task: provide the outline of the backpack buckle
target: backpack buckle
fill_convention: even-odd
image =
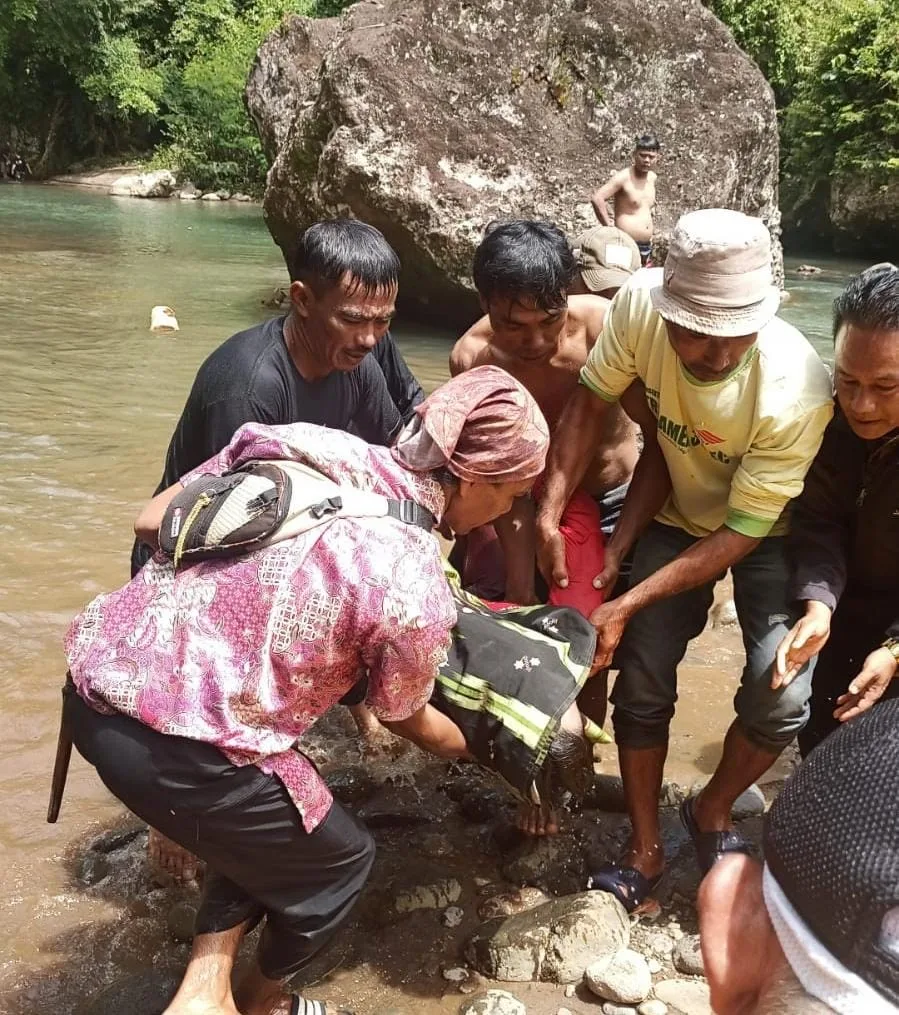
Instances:
[[[341,510],[343,506],[342,498],[339,496],[334,496],[325,499],[310,507],[309,511],[313,518],[319,520],[329,514],[335,514]]]

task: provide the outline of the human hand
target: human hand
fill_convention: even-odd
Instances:
[[[624,630],[630,617],[630,612],[622,606],[622,599],[620,598],[598,607],[591,615],[589,619],[597,631],[597,639],[592,673],[610,665],[615,651],[623,635]]]
[[[770,686],[772,690],[788,686],[806,663],[824,647],[830,635],[831,611],[826,605],[810,599],[807,603],[805,614],[789,632],[778,647]]]
[[[538,568],[549,585],[564,588],[568,588],[568,577],[564,541],[557,526],[538,525],[536,532]]]
[[[594,588],[606,590],[607,597],[615,587],[619,576],[620,568],[620,559],[617,553],[608,545],[605,550],[603,570],[594,578],[593,582]]]
[[[880,699],[895,675],[899,664],[888,648],[878,648],[867,656],[861,671],[849,686],[848,692],[837,699],[837,707],[832,715],[843,723],[866,711]]]

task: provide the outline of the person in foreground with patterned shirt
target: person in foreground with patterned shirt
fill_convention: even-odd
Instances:
[[[799,492],[832,412],[831,383],[826,369],[804,336],[776,316],[780,292],[772,285],[770,235],[762,222],[735,211],[712,209],[685,214],[675,228],[665,268],[642,271],[615,298],[573,397],[554,435],[538,522],[541,568],[549,581],[564,583],[567,571],[558,524],[564,504],[580,480],[610,410],[635,379],[641,380],[658,427],[656,439],[646,444],[607,552],[605,578],[637,540],[628,592],[600,606],[590,618],[597,629],[597,665],[608,665],[614,652],[619,673],[612,696],[615,732],[632,830],[630,844],[618,862],[605,864],[591,879],[594,887],[614,893],[631,911],[643,901],[661,877],[665,862],[658,817],[658,802],[677,687],[677,669],[689,642],[704,628],[716,581],[731,567],[747,662],[734,703],[737,715],[725,738],[723,757],[708,785],[680,811],[696,847],[700,866],[706,870],[725,852],[746,851],[746,843],[732,828],[730,813],[734,800],[769,768],[807,720],[811,675],[807,664],[787,688],[771,684],[775,650],[790,626],[782,511]]]
[[[367,703],[388,728],[443,758],[468,755],[458,727],[428,703],[457,616],[435,537],[424,528],[390,517],[338,517],[329,523],[247,555],[178,568],[158,553],[125,588],[94,600],[74,622],[65,641],[72,682],[64,707],[75,745],[115,795],[148,823],[208,863],[192,955],[183,981],[166,1014],[321,1015],[326,1007],[284,992],[282,983],[309,962],[341,924],[359,895],[373,863],[374,843],[364,826],[340,807],[310,761],[293,747],[314,722],[367,672]],[[422,403],[392,449],[372,446],[349,434],[305,424],[242,426],[226,449],[149,503],[135,525],[138,535],[153,541],[166,508],[182,487],[203,474],[220,475],[252,459],[293,459],[344,485],[415,503],[460,534],[507,511],[515,497],[526,493],[545,466],[549,429],[536,403],[520,384],[499,368],[486,367],[451,381]],[[240,940],[265,916],[257,962],[231,996],[230,976]]]

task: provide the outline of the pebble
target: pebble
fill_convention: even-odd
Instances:
[[[449,906],[443,912],[441,916],[441,921],[443,925],[449,928],[453,928],[457,927],[463,922],[464,912],[460,907],[454,906]]]
[[[646,962],[642,955],[630,949],[622,949],[610,957],[592,964],[585,970],[585,978],[587,985],[592,992],[603,999],[617,1003],[630,1004],[638,1003],[646,999],[652,988],[652,978]]]
[[[571,998],[575,996],[576,992],[576,986],[573,984],[567,984],[564,991],[564,996],[567,998]]]
[[[668,958],[673,948],[673,943],[671,938],[667,935],[657,933],[646,936],[644,942],[645,948],[664,958]]]
[[[449,879],[430,885],[424,885],[398,893],[394,903],[394,911],[402,914],[424,909],[442,909],[457,901],[461,896],[462,891],[460,883],[455,879]]]
[[[661,964],[658,960],[654,958],[650,958],[647,963],[649,969],[651,974],[655,975],[661,972],[662,968]]]
[[[733,599],[728,599],[715,604],[710,611],[712,624],[713,627],[726,627],[735,626],[739,621],[735,603]]]
[[[179,942],[191,942],[194,936],[197,907],[187,902],[179,902],[170,909],[166,918],[167,927],[173,938]]]
[[[610,1002],[606,1002],[602,1007],[603,1015],[634,1015],[635,1009],[630,1006],[624,1006]]]
[[[555,1015],[573,1015],[573,1012],[569,1009],[565,1007],[560,1007]]]
[[[483,920],[504,916],[509,916],[530,910],[551,900],[552,896],[537,887],[527,886],[521,888],[501,893],[482,902],[478,908],[478,916]]]
[[[668,1007],[663,1001],[656,999],[649,999],[640,1004],[637,1009],[638,1015],[667,1015],[668,1011]]]
[[[464,1003],[460,1009],[460,1015],[526,1015],[525,1005],[513,995],[506,991],[492,988],[482,995]]]
[[[702,981],[694,980],[689,981],[681,980],[664,980],[656,983],[654,991],[657,998],[684,1015],[713,1015],[707,984]]]
[[[764,795],[757,785],[753,784],[737,798],[732,809],[732,816],[735,821],[763,815],[766,809],[766,800]]]
[[[699,935],[690,935],[683,938],[678,942],[674,950],[673,961],[675,968],[680,972],[686,975],[699,976],[704,975],[704,966]]]
[[[460,983],[468,979],[469,975],[469,970],[465,967],[451,967],[442,970],[442,976],[446,981],[454,983]]]

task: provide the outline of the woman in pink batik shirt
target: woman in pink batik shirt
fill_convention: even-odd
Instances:
[[[374,843],[364,826],[336,803],[312,763],[294,746],[313,723],[367,673],[369,706],[390,729],[442,757],[462,756],[467,748],[457,726],[427,703],[456,615],[434,535],[395,519],[339,517],[327,525],[243,556],[178,568],[158,554],[124,589],[96,598],[74,621],[65,641],[72,683],[64,705],[76,745],[114,795],[152,826],[208,863],[190,965],[166,1015],[204,1012],[251,1015],[323,1015],[326,1006],[286,992],[282,982],[304,967],[334,933],[357,899],[373,863]],[[417,503],[458,534],[505,514],[514,498],[527,492],[544,467],[549,440],[547,425],[532,397],[510,374],[485,366],[456,377],[421,404],[394,449],[371,446],[346,433],[305,424],[243,426],[223,452],[181,480],[182,485],[203,474],[220,474],[252,459],[290,459],[304,463],[338,483]],[[241,937],[264,917],[266,921],[255,964],[231,994],[230,975]],[[159,522],[181,483],[155,497],[137,520],[138,536],[155,544]]]

